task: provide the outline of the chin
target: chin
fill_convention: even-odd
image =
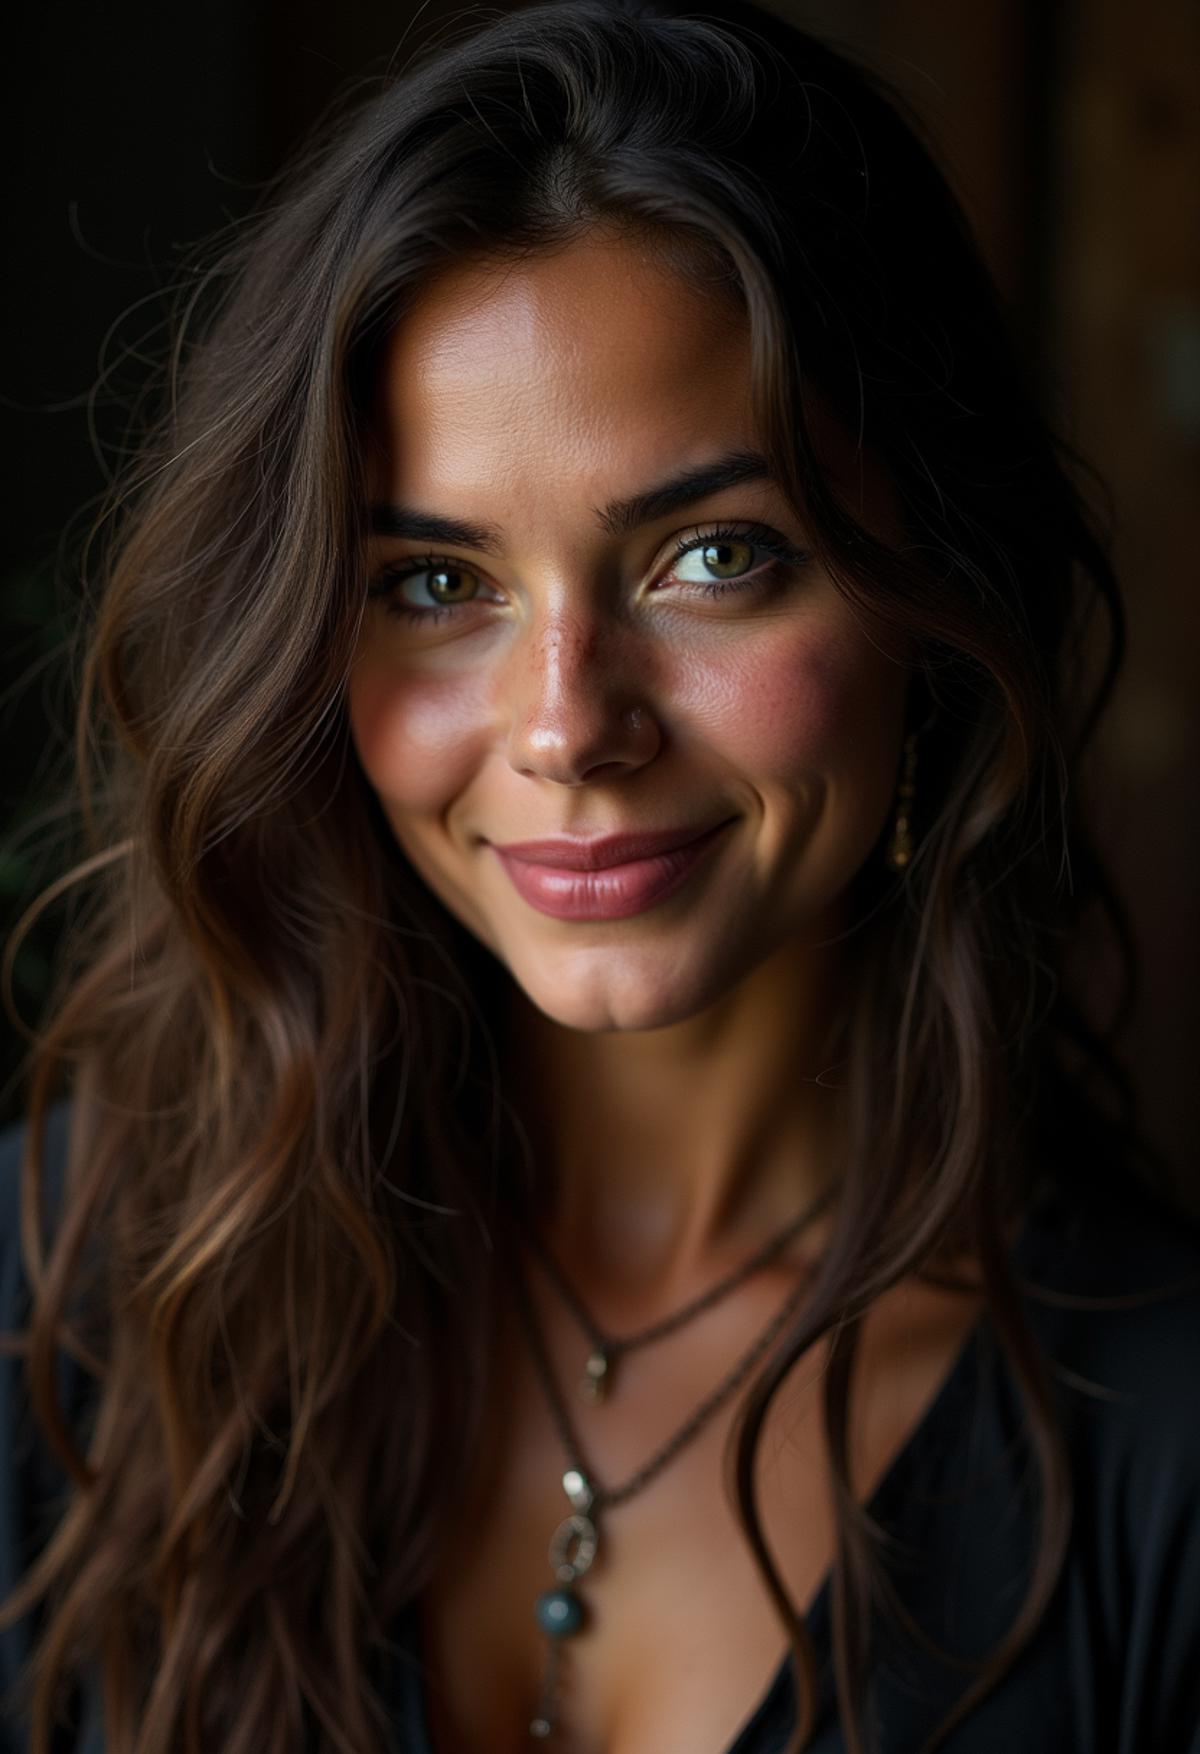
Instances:
[[[647,1031],[666,1028],[695,1016],[712,1004],[733,984],[732,978],[723,978],[697,958],[595,945],[590,948],[565,951],[556,957],[504,957],[511,976],[534,1006],[550,1019],[566,1028],[588,1033]]]

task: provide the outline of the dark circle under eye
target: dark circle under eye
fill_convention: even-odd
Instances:
[[[747,571],[751,567],[755,548],[749,541],[733,540],[723,540],[706,544],[701,551],[701,557],[705,566],[719,577],[731,577]]]

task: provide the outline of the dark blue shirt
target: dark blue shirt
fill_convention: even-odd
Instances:
[[[1029,1285],[1087,1298],[1173,1287],[1169,1295],[1103,1312],[1045,1301],[1024,1290],[1025,1307],[1048,1359],[1075,1473],[1075,1517],[1064,1569],[1040,1629],[996,1689],[943,1744],[947,1754],[1200,1754],[1200,1230],[1132,1184],[1091,1182],[1080,1174],[1070,1189],[1049,1190],[1030,1213],[1015,1251],[1018,1270]],[[973,1330],[941,1388],[872,1498],[870,1510],[897,1540],[890,1574],[904,1604],[932,1639],[960,1656],[985,1656],[1008,1628],[1024,1594],[1038,1541],[1036,1467],[1026,1437],[1019,1394],[986,1315]],[[65,1482],[32,1428],[20,1360],[0,1359],[0,1591],[7,1592],[51,1532],[65,1502]],[[970,1678],[940,1663],[883,1617],[870,1701],[882,1754],[914,1754]],[[19,1130],[0,1135],[0,1327],[22,1327],[29,1307],[17,1236]],[[400,1652],[385,1678],[396,1754],[430,1754],[414,1620],[409,1614],[396,1629]],[[695,1754],[778,1754],[795,1718],[791,1674],[784,1665],[728,1750],[698,1748]],[[830,1601],[826,1583],[808,1619],[822,1667],[820,1719],[811,1754],[842,1754],[830,1664]],[[99,1699],[85,1688],[76,1730],[62,1732],[54,1754],[104,1754]],[[37,1631],[37,1616],[0,1635],[0,1687],[8,1688]],[[74,1362],[61,1356],[59,1382],[70,1418],[86,1420],[91,1386]],[[65,1137],[65,1108],[53,1113],[48,1188],[53,1210]],[[0,1754],[26,1749],[22,1727],[0,1718]]]

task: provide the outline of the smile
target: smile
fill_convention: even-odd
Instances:
[[[547,853],[540,849],[519,855],[512,847],[492,846],[517,891],[528,904],[547,916],[565,920],[608,920],[632,917],[666,900],[683,886],[702,859],[732,824],[731,818],[687,841],[662,851],[598,866],[593,852],[587,866],[566,864],[564,859],[578,854],[564,854],[561,843],[549,855],[555,862],[547,862]]]

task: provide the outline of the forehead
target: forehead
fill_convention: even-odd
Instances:
[[[668,462],[685,465],[734,440],[750,445],[754,439],[748,323],[732,299],[688,278],[662,261],[646,242],[591,234],[561,249],[513,261],[458,265],[430,285],[398,324],[382,357],[376,427],[388,476],[442,491],[460,482],[475,491],[530,481],[575,482],[583,492],[641,484]]]

